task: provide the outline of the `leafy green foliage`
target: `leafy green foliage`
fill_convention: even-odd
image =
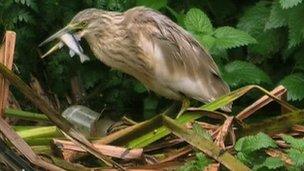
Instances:
[[[282,138],[286,143],[290,144],[291,147],[301,151],[304,151],[304,140],[302,139],[297,139],[289,135],[283,135]]]
[[[259,171],[268,170],[276,170],[280,168],[284,167],[284,162],[278,158],[271,157],[267,157],[269,158],[266,158],[264,162],[262,164],[256,165],[253,167],[253,170],[257,170],[255,171],[261,170]]]
[[[301,0],[280,0],[280,5],[281,3],[282,8],[287,9],[285,8],[290,8],[296,6],[303,1]]]
[[[304,17],[304,3],[300,0],[282,0],[266,1],[258,0],[237,2],[229,0],[179,1],[157,0],[76,0],[72,2],[59,0],[6,0],[0,2],[0,30],[9,29],[17,31],[17,43],[15,57],[15,62],[23,79],[29,81],[30,73],[38,77],[46,91],[55,93],[63,104],[62,108],[66,108],[66,97],[71,91],[71,78],[79,77],[83,88],[86,94],[91,97],[84,104],[99,111],[101,107],[106,106],[110,113],[131,113],[136,119],[149,118],[167,105],[166,101],[148,92],[142,84],[127,75],[112,70],[96,60],[88,47],[84,50],[92,60],[82,65],[77,58],[70,58],[65,47],[46,59],[40,60],[39,54],[44,52],[50,47],[37,48],[39,43],[69,22],[76,13],[86,8],[98,8],[115,11],[124,11],[137,5],[142,5],[159,10],[190,32],[213,57],[220,69],[224,78],[233,89],[248,84],[260,84],[265,85],[270,89],[281,83],[288,88],[288,96],[290,100],[302,100],[299,104],[303,104],[304,92],[300,87],[303,82],[302,78],[304,73],[304,58],[302,54],[304,35],[304,24],[298,20]],[[233,105],[244,105],[236,103]],[[80,43],[85,44],[85,40]]]
[[[253,152],[260,150],[264,148],[276,148],[277,146],[274,140],[273,140],[267,135],[263,133],[258,133],[257,135],[253,136],[249,136],[241,138],[238,140],[235,146],[236,151],[242,152],[247,154]]]
[[[304,92],[303,88],[304,82],[304,75],[301,73],[296,73],[289,75],[284,78],[281,82],[281,84],[285,86],[288,90],[288,99],[291,100],[300,100],[304,98]]]
[[[253,168],[253,170],[272,170],[280,168],[284,166],[284,163],[280,159],[271,157],[268,157],[263,150],[269,148],[276,148],[277,146],[274,140],[273,140],[267,135],[263,133],[259,133],[256,135],[243,137],[238,140],[235,146],[235,150],[237,151],[237,158]]]
[[[287,24],[287,18],[285,12],[281,7],[278,1],[274,1],[272,6],[271,9],[270,15],[268,21],[266,22],[265,29],[273,29],[288,25]]]
[[[277,30],[265,30],[265,26],[267,28],[269,24],[268,20],[270,13],[267,3],[263,2],[259,2],[253,7],[246,11],[244,15],[240,20],[238,24],[238,28],[245,31],[254,37],[258,42],[258,44],[249,45],[249,52],[253,54],[257,54],[265,56],[271,55],[277,53],[282,45],[281,43],[281,39],[280,32]]]
[[[253,168],[251,170],[257,170],[261,171],[268,170],[292,170],[296,171],[299,170],[303,170],[304,166],[304,139],[297,139],[289,135],[282,135],[283,140],[291,146],[285,150],[288,156],[293,162],[292,166],[286,166],[283,161],[279,158],[273,157],[269,157],[265,154],[264,150],[269,148],[274,149],[272,148],[277,148],[276,142],[267,135],[263,133],[258,134],[253,136],[248,136],[240,138],[237,142],[235,146],[235,150],[237,151],[237,158],[242,161],[246,164]]]
[[[246,32],[230,27],[226,26],[227,27],[221,27],[215,30],[214,33],[214,37],[217,39],[215,43],[216,43],[217,48],[222,49],[227,49],[234,48],[251,44],[257,43],[255,39],[247,34]]]
[[[152,8],[158,10],[164,7],[166,7],[167,3],[168,3],[167,0],[137,0],[137,1],[136,5],[140,6],[144,6]]]
[[[185,25],[187,29],[188,30],[195,33],[209,34],[212,33],[213,29],[212,25],[207,15],[200,10],[201,9],[197,9],[193,8],[195,9],[190,9],[187,13],[185,19]]]
[[[233,61],[235,62],[228,63],[224,68],[223,72],[223,76],[225,80],[229,85],[233,86],[249,84],[258,84],[262,82],[269,83],[271,82],[269,76],[264,72],[260,69],[254,65],[248,62],[242,61]]]
[[[187,162],[187,163],[178,170],[183,171],[192,171],[205,170],[203,169],[211,163],[209,159],[207,158],[206,157],[203,153],[196,153],[196,160]]]
[[[294,138],[291,136],[287,135],[283,135],[282,137],[285,142],[289,144],[290,144],[291,148],[286,150],[287,151],[289,156],[292,160],[293,161],[295,166],[300,168],[304,168],[304,140],[302,139],[298,139]]]
[[[202,11],[195,8],[191,8],[187,13],[184,22],[186,29],[193,33],[193,35],[197,38],[201,45],[205,47],[209,50],[211,54],[221,54],[225,50],[237,47],[244,46],[249,44],[256,43],[256,40],[249,35],[247,33],[229,26],[221,27],[214,29],[208,16]]]

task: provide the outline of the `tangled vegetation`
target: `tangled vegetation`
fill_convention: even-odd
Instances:
[[[149,94],[141,84],[128,76],[109,69],[96,60],[81,65],[79,61],[71,58],[67,55],[67,51],[63,50],[55,54],[54,57],[43,60],[39,59],[39,50],[36,45],[67,23],[77,12],[85,8],[95,7],[110,10],[123,11],[137,5],[144,5],[158,10],[167,15],[194,35],[211,53],[220,67],[223,77],[233,89],[249,84],[259,84],[271,88],[282,83],[288,90],[288,99],[294,101],[299,105],[303,104],[304,90],[301,88],[304,82],[304,60],[302,43],[304,39],[303,24],[299,20],[303,16],[304,4],[301,0],[290,1],[286,0],[262,1],[253,0],[249,1],[225,0],[217,0],[213,1],[207,0],[200,1],[196,0],[183,1],[153,0],[77,0],[72,2],[57,0],[47,0],[43,1],[33,0],[6,0],[0,2],[0,25],[2,29],[11,29],[17,31],[17,49],[15,59],[16,67],[24,79],[30,80],[30,73],[46,84],[49,90],[55,93],[63,100],[66,93],[71,91],[70,79],[75,76],[80,78],[86,94],[94,92],[93,97],[87,101],[90,106],[98,110],[107,105],[109,110],[114,110],[118,113],[144,113],[145,118],[149,118],[158,108],[162,107],[165,100],[160,101],[159,97]]]
[[[17,34],[14,70],[27,82],[32,82],[33,75],[37,78],[47,92],[56,96],[60,102],[60,111],[72,103],[84,104],[97,111],[105,110],[114,117],[127,114],[135,120],[141,120],[151,118],[171,102],[147,91],[138,81],[123,73],[110,69],[94,58],[86,43],[82,42],[85,46],[85,52],[93,59],[83,64],[78,60],[70,58],[66,49],[53,54],[53,58],[39,59],[45,49],[39,49],[38,45],[47,37],[63,26],[78,12],[86,8],[100,8],[106,10],[124,11],[135,6],[143,5],[158,10],[169,17],[196,37],[196,38],[212,55],[219,67],[224,80],[228,83],[232,90],[251,84],[256,84],[271,89],[281,84],[288,89],[287,99],[294,105],[303,108],[304,100],[304,24],[301,20],[304,16],[304,2],[300,0],[250,0],[246,1],[234,0],[101,0],[76,0],[72,1],[54,0],[5,0],[0,2],[0,23],[1,35],[6,30],[14,30]],[[263,133],[240,138],[234,147],[237,159],[254,170],[300,170],[304,168],[304,139],[296,139],[288,135],[280,135],[286,146],[283,150],[279,149],[278,144],[274,139]],[[196,153],[195,159],[186,163],[180,170],[201,170],[212,162],[202,153]],[[73,79],[76,79],[81,82],[82,97],[76,102],[70,102],[67,97],[71,96]],[[244,106],[248,105],[258,94],[251,94],[247,99],[234,103],[233,113]],[[34,109],[18,91],[12,91],[21,104],[23,109]],[[198,129],[196,133],[208,139],[205,133]],[[282,160],[282,156],[275,156],[281,152],[286,154],[286,160]]]

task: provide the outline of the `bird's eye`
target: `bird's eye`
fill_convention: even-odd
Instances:
[[[87,24],[87,22],[83,21],[81,23],[80,21],[80,26],[85,27]]]

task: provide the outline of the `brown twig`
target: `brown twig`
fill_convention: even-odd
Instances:
[[[303,125],[299,125],[297,124],[293,126],[292,129],[294,131],[300,132],[304,133],[304,126]]]
[[[5,34],[4,38],[4,42],[2,46],[0,48],[0,63],[1,63],[11,70],[12,69],[13,59],[15,44],[16,37],[16,33],[11,31],[7,31]],[[7,99],[9,92],[9,83],[1,75],[0,77],[0,116],[3,116],[4,110],[6,106],[8,99]]]
[[[110,166],[114,166],[122,170],[126,170],[124,168],[114,161],[100,153],[84,136],[74,129],[72,125],[57,112],[53,107],[49,106],[47,102],[42,98],[25,83],[17,76],[8,69],[2,64],[0,64],[0,73],[12,84],[20,91],[38,108],[45,114],[46,114],[49,119],[64,132],[66,136],[95,156],[103,161],[108,165]]]
[[[236,117],[237,119],[241,121],[247,118],[258,110],[260,109],[271,102],[275,100],[274,99],[267,95],[265,95],[263,96],[252,104],[240,112]],[[285,94],[287,90],[281,85],[271,91],[270,94],[271,94],[276,97],[280,98],[283,94]]]
[[[233,119],[235,117],[227,117],[227,118],[223,125],[222,125],[220,130],[218,134],[217,135],[215,142],[217,145],[223,149],[225,149],[225,140],[227,136],[229,130],[231,130]]]
[[[279,150],[273,149],[268,149],[265,151],[269,156],[273,157],[277,157],[279,158],[287,164],[289,165],[293,165],[293,163],[291,159],[290,159],[288,155]]]
[[[17,133],[13,131],[10,127],[4,120],[0,118],[0,128],[1,132],[16,148],[21,153],[33,164],[46,169],[49,170],[62,170],[62,169],[58,167],[43,160],[32,151],[32,150]]]
[[[0,115],[0,130],[3,135],[10,141],[10,143],[14,145],[18,151],[22,153],[30,162],[39,167],[46,168],[44,169],[51,170],[63,170],[58,167],[44,161],[32,151],[32,150],[16,132],[15,133]],[[7,70],[11,70],[13,61],[13,56],[15,44],[16,35],[15,33],[11,31],[7,31],[5,35],[5,40],[4,44],[1,48],[0,53],[0,63],[5,66],[8,67]],[[0,114],[2,114],[3,113],[6,106],[8,94],[9,92],[9,85],[5,77],[1,76],[0,77],[0,98],[1,96],[0,103]]]
[[[205,171],[219,171],[220,167],[220,164],[218,163],[211,163],[213,164],[209,164],[204,170]]]
[[[93,144],[101,153],[107,156],[123,159],[137,159],[141,157],[143,153],[143,149],[132,149],[130,150],[122,147],[107,145],[97,144]],[[84,153],[87,152],[75,144],[73,142],[69,141],[54,139],[52,143],[52,148],[55,153],[58,154],[66,160],[71,161],[74,159],[70,158],[80,153]],[[74,153],[72,152],[76,152],[76,154]]]

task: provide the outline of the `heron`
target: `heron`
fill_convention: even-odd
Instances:
[[[209,53],[193,36],[166,16],[157,11],[144,7],[135,7],[123,12],[117,12],[109,11],[93,8],[83,10],[74,16],[67,26],[60,30],[39,45],[43,45],[55,39],[61,40],[64,35],[70,34],[76,37],[73,41],[64,41],[69,48],[73,46],[69,44],[79,44],[78,40],[85,39],[94,55],[106,65],[112,68],[128,74],[134,77],[142,83],[147,89],[152,91],[159,95],[173,100],[182,102],[182,107],[179,114],[185,111],[189,105],[189,99],[194,99],[204,103],[208,103],[230,92],[229,87],[222,78],[218,67]],[[227,104],[222,110],[229,112],[232,106]],[[61,47],[60,42],[56,46],[51,49],[52,52]],[[82,62],[86,61],[85,57]]]

